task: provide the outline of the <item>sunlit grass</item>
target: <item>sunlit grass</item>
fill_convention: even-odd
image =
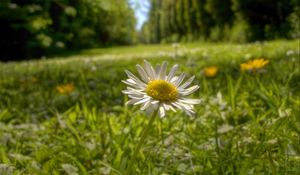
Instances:
[[[221,43],[217,44],[203,43],[181,44],[176,48],[171,45],[160,45],[87,50],[76,55],[60,58],[12,63],[0,63],[0,174],[124,174],[142,130],[148,120],[137,108],[129,108],[124,105],[126,98],[120,91],[126,86],[120,82],[126,77],[124,68],[136,73],[135,64],[141,64],[145,58],[154,64],[166,60],[171,63],[180,64],[180,70],[196,76],[195,83],[200,85],[200,89],[193,97],[202,99],[202,103],[196,107],[197,115],[191,118],[183,113],[168,113],[164,119],[156,120],[141,153],[137,155],[138,163],[134,165],[137,174],[296,174],[300,174],[300,129],[299,109],[300,103],[300,74],[299,41],[274,41],[242,45]],[[240,64],[256,58],[264,58],[270,61],[261,71],[254,74],[240,71]],[[213,78],[205,77],[202,70],[211,65],[218,66],[218,72]],[[67,93],[59,93],[57,87],[70,84],[74,87]]]

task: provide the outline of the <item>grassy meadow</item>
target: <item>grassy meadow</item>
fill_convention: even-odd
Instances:
[[[83,50],[75,54],[56,58],[17,62],[0,63],[0,175],[20,174],[33,175],[61,174],[72,175],[124,174],[141,134],[149,119],[137,106],[126,106],[127,97],[120,92],[127,87],[121,80],[126,79],[125,68],[136,74],[135,64],[143,64],[144,58],[154,65],[165,60],[169,62],[168,71],[173,64],[179,64],[179,72],[186,72],[188,77],[196,75],[194,83],[201,87],[192,97],[201,99],[202,103],[196,106],[196,115],[192,118],[181,112],[168,112],[165,118],[157,118],[133,166],[135,174],[173,175],[180,174],[254,174],[274,174],[295,175],[300,173],[300,58],[299,41],[281,41],[259,42],[250,44],[206,43],[193,43],[176,46],[168,45],[158,45],[123,47]],[[270,61],[263,69],[254,73],[240,71],[240,64],[256,58],[264,58]],[[213,77],[204,77],[203,68],[214,65],[218,67],[218,73]]]

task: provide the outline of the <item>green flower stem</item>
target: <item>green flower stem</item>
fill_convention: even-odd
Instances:
[[[140,149],[148,135],[151,127],[155,120],[158,110],[156,110],[152,115],[149,122],[148,121],[148,125],[144,129],[142,133],[141,138],[136,148],[135,149],[131,159],[127,168],[126,175],[132,175],[132,171],[134,162],[135,162],[136,158],[137,155],[140,150]]]

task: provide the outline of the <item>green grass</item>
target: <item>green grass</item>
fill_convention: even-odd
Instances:
[[[222,43],[217,44],[203,43],[182,44],[177,50],[168,45],[158,45],[85,50],[76,55],[65,57],[22,62],[0,63],[0,174],[96,174],[124,174],[134,149],[138,142],[142,131],[150,119],[137,107],[123,105],[127,99],[120,91],[127,87],[120,81],[126,78],[124,71],[126,68],[136,74],[135,64],[142,64],[144,58],[154,64],[167,60],[170,64],[178,63],[181,71],[187,72],[188,76],[196,75],[195,83],[201,87],[192,97],[202,99],[202,103],[196,106],[197,115],[190,117],[181,112],[167,114],[165,118],[156,120],[142,149],[138,155],[134,168],[135,174],[280,174],[300,174],[300,74],[299,41],[272,41],[272,42],[248,44],[243,45]],[[271,60],[264,71],[256,74],[246,73],[242,74],[239,69],[240,62],[260,57]],[[216,78],[205,78],[201,73],[203,67],[215,64],[220,69]],[[75,89],[72,93],[64,95],[57,92],[56,86],[73,82]]]

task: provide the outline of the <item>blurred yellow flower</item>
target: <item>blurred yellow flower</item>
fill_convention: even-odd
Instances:
[[[206,77],[215,77],[218,72],[218,67],[214,66],[211,66],[204,68],[203,72]]]
[[[73,83],[67,83],[69,84],[60,85],[56,87],[56,90],[61,94],[68,94],[74,91],[74,87]]]
[[[258,70],[262,68],[269,63],[269,60],[266,60],[262,58],[258,59],[251,60],[245,63],[242,63],[240,66],[241,71],[254,71]]]

